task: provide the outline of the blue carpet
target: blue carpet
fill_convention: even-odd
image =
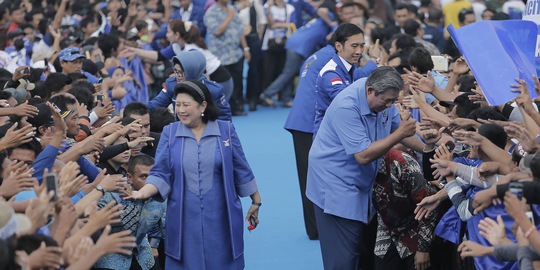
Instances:
[[[259,213],[260,225],[253,231],[244,230],[246,269],[270,270],[280,269],[315,270],[323,268],[318,241],[310,241],[306,234],[303,220],[301,202],[291,134],[282,128],[288,114],[289,109],[259,107],[258,111],[249,112],[248,116],[234,118],[233,120],[247,158],[256,176],[263,203]],[[244,213],[246,212],[251,202],[250,198],[243,198]]]

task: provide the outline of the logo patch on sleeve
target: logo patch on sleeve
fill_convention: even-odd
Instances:
[[[331,85],[339,85],[343,84],[343,82],[341,78],[333,78],[335,79],[331,79]]]

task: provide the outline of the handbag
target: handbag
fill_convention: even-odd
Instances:
[[[269,38],[268,41],[268,51],[271,52],[276,53],[285,52],[285,45],[287,38],[291,31],[290,30],[290,26],[288,26],[287,32],[286,36],[274,38]],[[289,16],[287,12],[287,5],[285,2],[284,8],[287,25],[289,25]]]
[[[268,41],[268,51],[271,52],[275,53],[284,52],[285,50],[285,44],[287,39],[286,35],[285,37],[274,38],[270,38]]]

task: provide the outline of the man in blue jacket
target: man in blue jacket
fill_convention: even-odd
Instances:
[[[292,133],[296,159],[297,171],[302,199],[304,219],[306,229],[309,239],[314,240],[318,239],[318,235],[313,208],[313,204],[309,201],[305,195],[308,161],[308,154],[311,147],[314,127],[315,111],[315,97],[316,81],[320,71],[323,67],[332,57],[335,53],[335,32],[327,46],[319,50],[308,58],[304,63],[300,71],[300,76],[295,97],[296,101],[290,111],[287,119],[284,128]],[[368,61],[366,65],[361,68],[354,69],[354,80],[366,77],[377,68],[377,64],[373,61]]]
[[[168,107],[175,99],[174,92],[174,88],[177,84],[186,80],[197,80],[204,84],[208,88],[213,100],[220,110],[218,119],[228,121],[232,121],[231,112],[229,104],[223,92],[223,87],[219,84],[206,78],[204,74],[206,67],[206,59],[202,53],[195,50],[182,52],[172,59],[174,67],[174,76],[167,79],[165,83],[165,89],[147,104],[150,112],[159,107]]]
[[[362,55],[365,43],[363,31],[356,25],[347,23],[339,26],[334,35],[335,38],[334,43],[335,52],[332,57],[323,67],[319,73],[316,82],[315,115],[313,132],[315,136],[326,110],[334,98],[339,93],[349,85],[353,83],[354,79],[353,75],[356,68],[355,64],[357,63]]]

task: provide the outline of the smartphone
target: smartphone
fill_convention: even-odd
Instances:
[[[96,101],[98,101],[103,102],[104,96],[103,94],[97,94],[96,97]]]
[[[515,195],[520,199],[523,197],[523,183],[519,182],[511,182],[509,185],[509,191]]]
[[[258,224],[254,216],[252,214],[249,219],[249,224],[248,229],[249,231],[254,230],[257,226]]]
[[[448,59],[442,56],[431,56],[434,66],[433,70],[438,71],[448,72]]]
[[[101,58],[100,55],[95,55],[95,63],[101,62]]]
[[[455,146],[454,142],[450,141],[448,141],[445,143],[445,147],[446,147],[448,151],[452,152],[454,150]]]
[[[54,173],[49,173],[45,175],[45,177],[47,192],[48,194],[52,189],[54,192],[53,200],[56,201],[58,200],[58,184],[57,175]]]
[[[21,74],[27,75],[30,74],[30,68],[26,68],[22,70],[21,69]]]
[[[53,107],[57,112],[61,114],[61,109],[56,106],[58,105],[56,105],[53,103],[52,102]]]

